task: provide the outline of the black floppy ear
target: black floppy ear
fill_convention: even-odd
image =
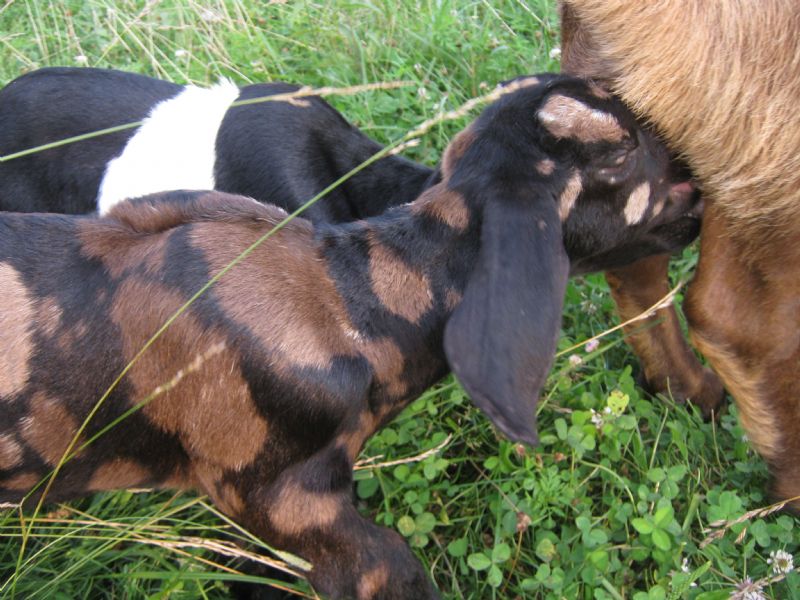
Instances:
[[[473,401],[506,436],[535,445],[538,441],[536,430],[536,407],[539,393],[552,363],[560,327],[563,301],[569,270],[555,197],[524,197],[519,193],[491,193],[487,191],[477,192],[485,194],[480,249],[477,264],[467,284],[463,298],[446,325],[444,341],[445,351],[451,368]]]

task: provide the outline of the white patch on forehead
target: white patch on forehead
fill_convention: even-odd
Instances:
[[[573,138],[585,143],[590,143],[602,141],[617,142],[621,141],[627,134],[618,121],[612,114],[601,110],[595,109],[576,99],[558,94],[552,94],[538,113],[538,118],[549,132],[557,138]]]
[[[650,191],[650,183],[644,182],[635,188],[629,197],[624,210],[625,221],[629,225],[637,224],[641,221],[649,205]]]
[[[156,105],[142,125],[128,142],[120,155],[108,163],[98,194],[97,202],[99,214],[105,214],[117,203],[125,199],[173,189],[214,189],[215,148],[218,129],[230,105],[238,98],[239,90],[232,82],[224,80],[209,89],[187,86],[177,95]]]
[[[574,170],[566,184],[566,185],[559,198],[559,215],[562,222],[566,220],[571,212],[582,189],[581,174],[576,170]]]

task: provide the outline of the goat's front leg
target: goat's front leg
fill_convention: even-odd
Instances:
[[[724,394],[724,389],[717,376],[699,362],[687,343],[674,307],[670,305],[657,311],[645,320],[637,321],[625,327],[628,342],[639,357],[646,382],[653,392],[667,394],[679,401],[691,400],[707,417],[719,406]],[[655,304],[669,292],[667,274],[669,255],[660,255],[639,260],[628,266],[608,271],[606,275],[620,318],[624,322],[639,315]]]
[[[334,599],[378,600],[435,599],[439,597],[427,574],[402,537],[394,531],[375,525],[357,512],[352,499],[352,461],[342,448],[327,448],[305,461],[294,465],[282,473],[269,485],[260,485],[245,473],[238,477],[227,477],[203,486],[218,506],[250,531],[274,547],[293,553],[312,564],[312,568],[306,575],[315,589]]]

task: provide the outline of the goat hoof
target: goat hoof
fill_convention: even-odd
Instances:
[[[725,396],[725,390],[718,376],[708,368],[703,368],[701,386],[688,395],[686,399],[699,408],[706,419],[718,416],[723,405],[723,401]]]
[[[691,404],[699,408],[704,418],[708,420],[718,415],[722,406],[725,395],[725,390],[718,376],[710,369],[703,367],[699,373],[693,375],[689,381],[676,378],[665,378],[655,381],[647,380],[641,373],[637,378],[637,383],[651,394],[660,395],[671,398],[679,404]]]

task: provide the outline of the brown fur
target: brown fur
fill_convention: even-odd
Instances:
[[[143,409],[144,413],[163,430],[179,436],[193,457],[237,470],[254,460],[266,440],[269,425],[256,411],[246,385],[239,372],[236,356],[230,351],[223,350],[220,354],[196,371],[187,373],[176,387],[165,392]],[[114,300],[112,318],[120,328],[126,360],[131,360],[153,334],[184,302],[180,296],[152,282],[145,283],[129,277],[121,285]],[[157,384],[163,382],[165,364],[189,365],[205,350],[223,341],[219,333],[206,331],[189,314],[183,314],[174,328],[168,329],[133,367],[129,376],[135,388],[137,400],[143,400],[153,393]],[[149,310],[144,313],[138,310],[142,298],[149,298]],[[239,443],[230,444],[230,431],[236,431]],[[192,398],[191,404],[185,401],[186,396]]]
[[[313,493],[306,490],[297,482],[290,481],[283,484],[268,509],[271,524],[281,535],[296,535],[301,534],[312,528],[330,527],[338,519],[343,503],[342,495],[338,493]]]
[[[308,221],[296,220],[274,235],[271,241],[257,250],[245,261],[235,267],[228,279],[213,292],[232,321],[247,328],[269,349],[282,357],[281,365],[327,368],[335,354],[353,354],[350,337],[355,331],[323,263],[316,254],[313,242],[313,231]],[[233,223],[228,229],[216,223],[196,227],[192,234],[193,244],[206,255],[215,272],[220,270],[231,261],[248,245],[256,241],[263,231],[254,229],[251,235]],[[241,301],[245,289],[258,285],[263,304],[251,305]],[[261,219],[271,226],[279,222],[274,213]],[[228,242],[234,234],[237,240],[235,247]],[[266,208],[253,202],[254,207],[266,212]],[[268,271],[273,275],[267,279],[260,275]],[[271,316],[268,321],[263,318],[264,310]]]
[[[8,489],[22,492],[26,492],[29,490],[40,481],[41,477],[39,474],[28,472],[21,472],[11,477],[0,480],[0,487]]]
[[[59,463],[78,429],[78,424],[75,419],[58,399],[46,397],[43,393],[35,393],[31,399],[28,416],[21,420],[21,431],[23,439],[34,449],[47,464],[54,466]]]
[[[626,339],[641,361],[645,379],[657,391],[668,395],[680,401],[689,400],[700,408],[709,417],[718,406],[723,390],[718,378],[708,369],[702,366],[686,343],[675,308],[671,305],[657,311],[647,319],[636,321],[625,327]],[[669,255],[661,255],[638,261],[630,266],[608,271],[606,277],[618,311],[623,322],[637,317],[655,305],[670,292],[669,282],[665,276],[669,260]]]
[[[0,262],[0,303],[5,309],[0,320],[0,379],[0,397],[9,396],[22,388],[28,377],[28,368],[32,347],[29,328],[34,316],[33,302],[18,273],[10,266]]]
[[[800,358],[800,321],[796,309],[800,275],[800,129],[796,126],[800,92],[800,12],[791,0],[765,0],[755,3],[733,0],[714,2],[695,0],[636,3],[619,0],[563,0],[562,10],[564,34],[563,65],[565,70],[600,79],[657,128],[689,164],[704,186],[706,202],[698,270],[685,302],[692,336],[736,400],[743,426],[756,449],[766,458],[776,479],[776,491],[782,498],[800,495],[800,402],[800,387],[795,374]]]
[[[568,0],[565,4],[572,14],[565,26],[563,64],[566,71],[603,79],[637,112],[656,125],[674,147],[685,156],[715,203],[724,211],[734,229],[741,230],[768,223],[785,227],[786,219],[797,225],[800,219],[800,128],[788,125],[797,122],[797,108],[800,104],[800,12],[792,0],[762,0],[756,4],[735,0],[669,0],[644,4],[622,0]]]
[[[131,487],[147,482],[151,477],[149,473],[139,464],[129,459],[116,459],[100,465],[93,473],[87,487],[91,490],[98,491]]]
[[[800,337],[797,331],[796,301],[800,293],[800,283],[796,272],[785,265],[800,264],[800,233],[768,259],[762,260],[756,270],[748,266],[747,251],[722,233],[728,230],[729,221],[712,207],[704,221],[698,274],[687,299],[687,313],[690,318],[692,338],[714,367],[737,402],[742,424],[755,448],[772,464],[781,464],[788,459],[795,461],[800,454],[800,437],[796,433],[800,407],[797,399],[800,389],[796,376],[796,365],[800,363]],[[800,494],[799,487],[793,495]]]
[[[559,198],[559,214],[561,221],[565,221],[568,217],[574,207],[576,201],[581,191],[582,185],[581,175],[576,169],[570,177],[566,185]]]
[[[405,358],[401,350],[393,340],[389,337],[375,340],[356,340],[356,345],[375,370],[376,378],[380,384],[384,386],[388,395],[392,397],[399,397],[407,393],[408,385],[402,378]]]
[[[425,275],[417,272],[407,266],[393,251],[376,240],[370,239],[370,277],[373,291],[388,310],[415,324],[432,307],[433,299],[430,283]]]
[[[441,166],[443,177],[447,178],[453,171],[456,164],[463,156],[475,139],[474,131],[469,126],[457,134],[449,144],[444,153]]]
[[[615,117],[608,113],[592,108],[581,102],[566,96],[552,95],[538,113],[539,118],[551,134],[558,138],[573,138],[585,143],[593,143],[603,141],[620,142],[627,134]]]
[[[22,460],[22,448],[12,435],[8,434],[4,434],[0,436],[0,469],[5,470],[9,470],[19,465]]]
[[[445,197],[439,197],[430,190],[427,190],[413,206],[413,211],[417,214],[424,214],[436,219],[459,231],[465,231],[469,223],[470,213],[462,195],[453,191],[447,191]]]
[[[389,572],[386,565],[379,565],[363,575],[358,585],[358,589],[357,598],[367,600],[374,597],[379,591],[385,587],[388,582]]]

